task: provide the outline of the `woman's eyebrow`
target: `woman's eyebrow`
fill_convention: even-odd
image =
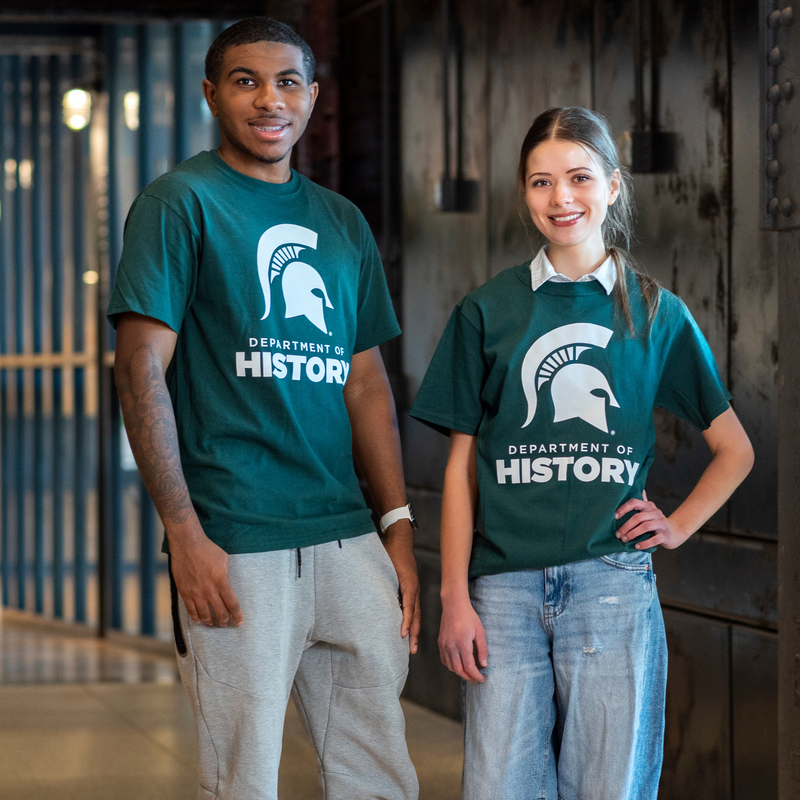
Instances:
[[[578,171],[583,171],[594,172],[591,168],[587,166],[579,166],[567,170],[567,174]],[[537,176],[551,177],[551,173],[545,172],[536,172],[529,174],[529,178]]]

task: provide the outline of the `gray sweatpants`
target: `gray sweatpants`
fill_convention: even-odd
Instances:
[[[230,556],[229,575],[246,619],[241,627],[211,628],[190,621],[182,601],[177,606],[187,654],[178,656],[181,675],[197,720],[199,754],[200,800],[276,800],[283,725],[290,692],[312,738],[318,759],[321,795],[324,800],[415,800],[419,788],[405,741],[405,722],[399,698],[408,671],[408,642],[400,637],[401,619],[396,572],[378,536],[374,533],[301,549],[301,567],[296,549]]]

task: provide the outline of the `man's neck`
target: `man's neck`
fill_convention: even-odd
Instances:
[[[291,180],[290,151],[279,162],[271,163],[258,162],[250,158],[242,158],[237,150],[220,146],[216,151],[223,161],[236,171],[255,179],[270,183],[279,184],[286,183]]]

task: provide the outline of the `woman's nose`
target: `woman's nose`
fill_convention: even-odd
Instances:
[[[570,185],[559,182],[554,185],[551,199],[554,205],[561,205],[569,203],[572,201],[572,193]]]

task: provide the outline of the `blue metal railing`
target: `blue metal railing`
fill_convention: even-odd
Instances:
[[[8,270],[7,245],[9,240],[7,202],[8,196],[4,173],[7,153],[6,98],[6,89],[8,77],[8,57],[0,55],[0,319],[0,355],[5,355],[8,351],[8,336],[7,327],[9,298],[7,274]],[[8,399],[8,384],[6,370],[0,370],[0,523],[3,533],[0,548],[0,571],[2,575],[2,606],[8,606],[10,601],[10,487],[10,435]]]
[[[43,351],[43,315],[35,312],[43,307],[43,288],[44,270],[42,246],[43,228],[43,204],[41,170],[42,158],[41,131],[41,60],[37,55],[30,58],[31,114],[31,130],[30,143],[31,161],[33,165],[31,193],[31,227],[32,307],[31,322],[33,330],[33,352],[40,355]],[[35,611],[39,614],[45,613],[45,535],[44,531],[45,437],[43,409],[43,369],[38,367],[33,370],[34,389],[33,448],[34,538]]]
[[[49,223],[50,247],[51,297],[49,312],[51,316],[51,352],[57,356],[63,352],[63,297],[62,290],[64,279],[61,187],[62,183],[62,131],[61,96],[62,74],[59,56],[53,55],[48,58],[50,124],[49,129],[50,148]],[[64,533],[64,462],[58,455],[63,452],[64,426],[63,370],[59,365],[52,368],[52,410],[51,415],[52,433],[51,437],[52,459],[51,495],[53,614],[56,619],[63,619],[65,614],[64,601],[65,550]]]
[[[135,194],[165,168],[214,143],[214,121],[202,109],[202,60],[197,58],[223,26],[209,23],[157,23],[135,26],[107,25],[93,47],[66,35],[60,44],[47,35],[52,51],[18,49],[12,52],[6,36],[0,56],[0,572],[3,605],[58,619],[151,635],[169,631],[168,620],[161,621],[167,562],[159,552],[160,528],[152,503],[124,452],[126,446],[112,374],[113,331],[102,321],[101,308],[106,302],[119,258],[124,217]],[[89,129],[71,130],[65,125],[61,99],[71,88],[90,89],[97,111]],[[138,120],[124,117],[125,94],[138,93]],[[105,128],[107,152],[92,149]],[[100,273],[100,283],[91,290],[92,271]]]
[[[73,370],[73,482],[72,487],[73,509],[73,549],[74,619],[78,622],[87,622],[87,493],[90,476],[87,470],[87,427],[93,422],[87,419],[85,405],[86,367],[76,365]],[[72,148],[71,158],[72,174],[71,178],[72,198],[71,208],[72,248],[72,329],[73,351],[84,352],[86,348],[86,316],[83,274],[87,261],[85,234],[86,182],[85,160],[88,154],[88,128],[69,132]],[[83,74],[83,56],[71,55],[69,73],[74,86],[81,85]]]
[[[6,169],[6,177],[14,181],[13,200],[13,229],[12,240],[14,288],[14,332],[15,352],[21,355],[24,351],[24,303],[23,204],[23,196],[20,184],[19,166],[22,160],[23,136],[22,113],[22,82],[25,78],[21,56],[11,56],[12,105],[12,151],[14,163],[13,170]],[[22,417],[22,400],[24,396],[24,370],[19,368],[15,371],[16,391],[16,461],[15,478],[16,500],[17,550],[17,608],[25,609],[25,544],[26,508],[24,491],[28,453],[25,438],[25,426],[19,423]]]

